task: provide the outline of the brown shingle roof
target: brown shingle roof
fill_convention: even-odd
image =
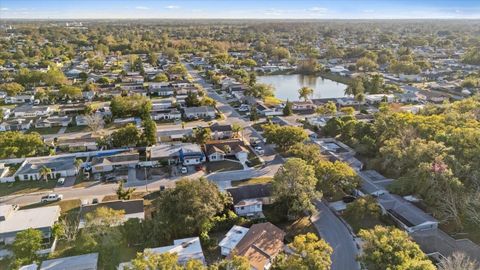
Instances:
[[[237,245],[235,249],[237,253],[233,252],[229,257],[236,253],[238,256],[243,256],[247,258],[252,268],[260,270],[263,270],[265,266],[270,262],[270,259],[274,258],[277,254],[283,250],[284,246],[283,240],[285,236],[285,232],[269,222],[252,225],[248,232]]]

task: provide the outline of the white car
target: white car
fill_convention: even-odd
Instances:
[[[65,181],[65,178],[61,177],[63,178],[59,178],[57,182],[59,185],[64,185]]]
[[[181,170],[182,175],[183,174],[187,174],[188,172],[188,171],[187,167],[182,167]]]
[[[238,110],[238,111],[242,112],[246,112],[250,110],[250,107],[248,105],[244,105],[244,104],[240,106]]]
[[[263,155],[264,153],[264,151],[262,147],[261,146],[257,146],[256,145],[255,150],[258,154]]]
[[[63,199],[63,195],[59,194],[52,193],[52,194],[47,195],[42,197],[41,200],[42,203],[50,202],[59,201]]]

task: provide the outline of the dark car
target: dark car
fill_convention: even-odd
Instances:
[[[356,197],[351,195],[347,195],[348,196],[344,196],[342,199],[343,202],[346,203],[350,203],[356,200]]]

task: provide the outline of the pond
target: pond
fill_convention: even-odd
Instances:
[[[271,84],[275,89],[275,96],[280,99],[294,101],[299,100],[298,90],[305,86],[312,88],[314,92],[311,98],[315,99],[322,98],[336,98],[345,97],[344,92],[347,87],[347,85],[317,76],[294,74],[290,75],[277,75],[257,76],[257,82]]]

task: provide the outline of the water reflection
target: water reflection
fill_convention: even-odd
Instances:
[[[258,82],[270,84],[274,86],[276,98],[277,97],[284,100],[299,100],[298,90],[302,87],[306,86],[315,90],[311,98],[334,98],[345,97],[344,92],[347,86],[344,84],[338,83],[334,81],[320,77],[308,75],[292,74],[294,75],[283,75],[261,76],[256,77]]]

